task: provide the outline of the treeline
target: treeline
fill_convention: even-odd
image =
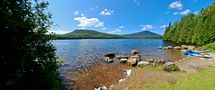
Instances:
[[[167,28],[166,26],[166,30],[163,36],[163,40],[170,41],[178,43],[185,43],[199,45],[203,45],[214,42],[215,40],[215,3],[212,4],[212,5],[206,8],[201,10],[198,14],[190,14],[181,18],[182,19],[178,21],[173,24],[172,26],[171,22]]]

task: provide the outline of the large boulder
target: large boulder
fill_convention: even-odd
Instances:
[[[197,47],[195,46],[193,46],[189,45],[187,47],[188,50],[193,50]]]
[[[181,48],[183,49],[187,49],[189,47],[186,45],[182,45]]]
[[[129,65],[134,66],[137,64],[137,59],[135,58],[129,58],[127,62]]]

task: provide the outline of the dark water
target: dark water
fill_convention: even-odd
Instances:
[[[53,43],[57,50],[57,54],[60,59],[64,61],[65,61],[65,65],[61,68],[64,71],[69,69],[76,70],[80,70],[84,68],[82,67],[88,67],[96,63],[98,63],[102,62],[102,58],[105,54],[110,53],[114,53],[118,55],[129,55],[131,50],[135,49],[141,53],[141,57],[143,60],[149,58],[157,59],[172,60],[176,60],[181,58],[182,56],[179,50],[165,50],[157,49],[158,46],[163,46],[172,45],[169,43],[161,41],[163,40],[157,39],[78,39],[76,40],[54,40]]]

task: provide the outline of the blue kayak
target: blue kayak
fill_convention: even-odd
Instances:
[[[199,57],[208,58],[212,57],[208,54],[207,55],[208,50],[200,50],[202,51],[194,50],[181,50],[181,53],[182,51],[185,55]]]

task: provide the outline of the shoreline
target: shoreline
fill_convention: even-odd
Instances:
[[[100,64],[93,67],[89,69],[89,72],[68,72],[67,75],[71,77],[75,77],[77,78],[72,80],[77,82],[68,83],[64,82],[67,86],[69,88],[74,88],[80,90],[92,89],[95,87],[102,86],[106,88],[112,88],[117,90],[126,89],[142,89],[138,86],[143,84],[143,87],[145,83],[151,84],[155,83],[159,83],[155,80],[167,81],[169,83],[176,83],[180,78],[197,73],[199,71],[198,70],[206,68],[215,64],[211,61],[213,59],[199,58],[190,56],[174,62],[179,67],[181,71],[177,72],[169,73],[162,70],[162,66],[158,65],[159,66],[149,66],[141,67],[135,66],[137,67],[131,67],[124,64],[117,63],[109,64]],[[123,72],[123,69],[131,69],[131,76],[127,77],[125,72]]]

